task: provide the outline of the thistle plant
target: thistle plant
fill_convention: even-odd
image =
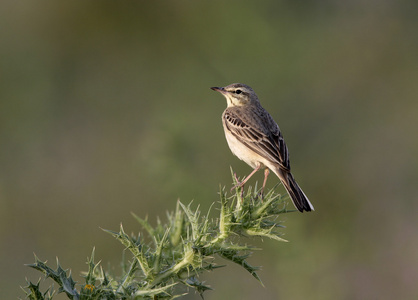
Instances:
[[[64,270],[57,261],[56,270],[50,267],[35,256],[35,262],[27,266],[40,271],[58,285],[57,291],[52,286],[42,293],[39,280],[36,284],[28,281],[24,290],[28,299],[52,299],[58,293],[65,293],[69,299],[173,299],[181,296],[193,289],[203,297],[203,293],[211,288],[199,279],[199,275],[207,271],[212,271],[225,266],[216,264],[216,257],[219,256],[241,266],[262,284],[257,272],[259,268],[249,264],[247,260],[254,250],[261,250],[243,242],[243,237],[254,237],[269,238],[278,241],[286,241],[281,236],[280,228],[284,227],[278,217],[287,212],[283,197],[273,189],[262,196],[256,185],[253,189],[250,185],[245,194],[241,187],[237,187],[229,197],[224,188],[220,190],[219,216],[215,218],[210,217],[212,205],[206,215],[202,215],[198,205],[194,210],[192,204],[186,205],[178,201],[175,211],[167,213],[167,222],[158,221],[156,226],[152,226],[147,220],[132,214],[149,237],[140,234],[136,236],[128,235],[121,225],[118,231],[104,230],[119,241],[125,248],[124,253],[130,256],[122,262],[122,276],[114,276],[104,271],[100,263],[95,262],[95,248],[87,262],[88,270],[83,275],[85,283],[76,284],[68,270]],[[238,182],[234,176],[234,186]]]

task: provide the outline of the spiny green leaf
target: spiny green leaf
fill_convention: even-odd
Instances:
[[[194,213],[190,208],[191,204],[191,202],[187,207],[180,202],[179,203],[185,213],[187,217],[189,222],[190,222],[192,234],[192,238],[193,240],[197,240],[199,236],[199,206]]]
[[[162,287],[149,289],[140,290],[135,293],[135,296],[155,296],[162,293],[166,295],[171,295],[166,291],[168,290],[178,284],[179,283],[174,283]]]
[[[277,199],[279,195],[275,196],[268,197],[265,201],[261,202],[260,200],[260,204],[256,207],[255,211],[252,212],[251,217],[254,219],[256,219],[262,215],[266,213],[266,211],[271,205],[273,201],[277,200]]]
[[[128,271],[125,275],[121,281],[121,283],[116,291],[116,292],[120,292],[121,290],[126,289],[133,280],[135,273],[138,269],[138,261],[136,260],[134,260],[130,266],[129,270]]]
[[[54,281],[58,283],[59,287],[58,293],[65,292],[70,299],[78,299],[79,295],[75,288],[75,283],[71,276],[71,272],[69,272],[69,276],[67,278],[67,270],[62,269],[57,258],[57,270],[54,270],[47,266],[45,262],[40,261],[35,254],[35,263],[27,265],[28,266],[40,271],[45,274],[46,278],[51,277]]]
[[[94,246],[90,257],[87,262],[88,267],[88,271],[84,277],[85,277],[86,286],[87,285],[94,285],[97,279],[96,276],[96,270],[100,263],[99,261],[96,265],[94,262],[95,248]]]
[[[104,231],[109,233],[121,242],[134,256],[138,262],[145,277],[147,278],[152,277],[152,274],[151,269],[148,264],[147,258],[145,256],[143,252],[143,250],[139,242],[139,239],[136,241],[131,238],[124,232],[122,224],[120,226],[120,230],[119,232],[115,232],[108,230],[104,230]]]
[[[204,299],[203,294],[204,292],[208,290],[212,290],[213,289],[209,286],[203,284],[203,282],[198,281],[196,277],[192,277],[188,279],[187,278],[186,283],[187,285],[194,288],[200,295],[202,299]]]
[[[246,260],[246,257],[247,259],[249,255],[248,253],[244,255],[238,255],[238,251],[227,251],[229,250],[218,253],[221,255],[221,256],[237,264],[242,266],[245,269],[263,285],[263,284],[256,271],[260,269],[259,267],[254,267],[249,264]]]
[[[153,227],[150,224],[147,219],[147,217],[144,219],[140,218],[140,217],[133,213],[131,213],[134,217],[148,233],[151,237],[155,236],[155,231]]]
[[[27,284],[28,284],[26,287],[22,288],[25,292],[26,293],[26,297],[31,300],[48,300],[52,299],[53,295],[50,293],[49,292],[51,288],[48,288],[46,292],[44,293],[41,292],[39,287],[41,279],[39,279],[37,283],[38,284],[33,284],[33,283],[27,280]],[[28,289],[29,291],[30,292],[26,292],[25,289]]]
[[[272,239],[279,241],[285,242],[289,242],[276,234],[272,233],[271,232],[271,228],[270,230],[256,229],[258,230],[250,229],[246,229],[245,232],[247,235],[252,236],[266,237]]]
[[[231,213],[229,209],[228,209],[226,196],[222,190],[220,194],[221,196],[221,207],[219,223],[219,228],[220,234],[218,239],[223,239],[227,237],[231,224]]]
[[[156,247],[154,258],[153,272],[156,274],[160,272],[160,263],[162,259],[162,253],[163,249],[167,242],[167,240],[170,230],[170,228],[167,228],[165,233],[161,240],[159,241],[158,242],[157,237],[154,237],[155,241]]]
[[[176,205],[176,209],[174,215],[174,217],[170,220],[171,226],[171,234],[169,235],[171,243],[175,247],[179,244],[182,238],[182,233],[184,226],[184,214],[182,210],[180,208],[180,201],[178,200]]]

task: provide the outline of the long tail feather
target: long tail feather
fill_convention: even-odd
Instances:
[[[312,205],[307,197],[297,183],[294,178],[292,174],[286,170],[278,169],[275,173],[280,179],[282,183],[286,189],[288,193],[291,198],[294,205],[300,212],[307,211],[313,211],[314,209],[313,205]]]

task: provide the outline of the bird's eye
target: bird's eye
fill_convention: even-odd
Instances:
[[[238,89],[238,90],[235,91],[236,94],[241,94],[242,92],[242,91]]]

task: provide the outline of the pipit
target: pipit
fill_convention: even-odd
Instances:
[[[296,208],[301,212],[314,210],[313,206],[296,182],[290,171],[290,165],[288,149],[278,126],[269,113],[262,107],[256,94],[251,87],[240,83],[236,83],[223,87],[212,87],[211,89],[219,92],[227,99],[227,107],[223,113],[222,118],[223,125],[227,142],[233,154],[251,166],[254,170],[241,182],[235,187],[243,187],[246,182],[259,170],[265,168],[262,190],[263,192],[269,173],[269,169],[277,175],[291,198]]]

